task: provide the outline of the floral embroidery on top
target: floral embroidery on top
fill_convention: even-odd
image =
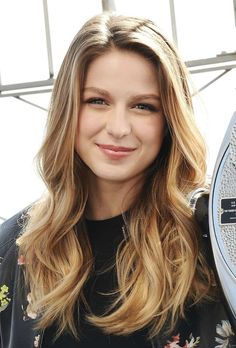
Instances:
[[[37,317],[37,313],[33,310],[32,305],[31,293],[30,292],[27,296],[27,305],[25,309],[23,305],[22,304],[22,309],[24,314],[23,319],[25,321],[31,319],[36,319]]]
[[[36,335],[34,338],[34,347],[37,347],[35,348],[39,347],[40,337],[40,335]]]
[[[168,341],[168,344],[163,348],[188,348],[197,347],[199,342],[200,342],[200,337],[198,337],[195,339],[191,334],[189,338],[190,340],[191,341],[186,340],[184,346],[181,346],[179,345],[180,341],[180,334],[179,334],[175,336],[172,336],[172,341]]]
[[[19,227],[24,227],[29,217],[29,213],[30,212],[26,211],[25,212],[24,211],[18,219],[17,218],[17,223]]]
[[[231,348],[236,347],[236,346],[233,341],[233,338],[235,335],[232,329],[231,325],[228,320],[223,320],[222,319],[221,324],[217,324],[216,329],[216,333],[221,337],[215,337],[215,341],[220,344],[214,347],[216,348]]]
[[[20,266],[25,264],[25,259],[24,255],[20,255],[17,262],[19,264],[17,265],[21,265]]]
[[[11,300],[11,299],[7,297],[9,293],[9,289],[7,285],[6,286],[5,284],[0,287],[0,312],[6,309],[9,304]]]

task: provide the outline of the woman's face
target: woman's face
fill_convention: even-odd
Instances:
[[[90,174],[92,179],[97,180],[116,183],[133,183],[142,176],[146,168],[150,166],[158,155],[163,140],[165,125],[165,121],[162,109],[158,84],[154,65],[142,56],[131,51],[114,49],[97,58],[90,64],[85,81],[79,118],[76,145],[76,150],[82,160],[91,170]]]

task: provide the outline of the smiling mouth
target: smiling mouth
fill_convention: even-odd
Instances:
[[[111,145],[97,144],[98,147],[104,150],[108,150],[116,152],[131,152],[135,150],[135,148],[126,147],[118,146]]]

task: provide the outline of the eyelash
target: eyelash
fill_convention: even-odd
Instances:
[[[137,106],[141,106],[143,107],[137,109],[142,110],[154,112],[158,111],[158,109],[154,106],[152,104],[144,103],[139,103],[135,105]],[[107,103],[103,100],[105,99],[99,98],[91,98],[87,100],[86,103],[98,105],[107,105]]]
[[[106,105],[108,104],[101,98],[91,98],[87,100],[86,103],[92,104],[103,105],[105,104]],[[105,103],[94,103],[98,101],[101,101]]]
[[[137,106],[142,106],[142,108],[137,108],[141,110],[146,110],[154,112],[157,111],[157,108],[150,104],[144,103],[138,103]]]

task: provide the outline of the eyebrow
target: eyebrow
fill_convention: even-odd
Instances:
[[[136,99],[140,98],[145,99],[155,99],[159,101],[161,100],[160,96],[157,94],[149,93],[151,94],[140,94],[132,96],[132,99]],[[106,97],[110,97],[110,96],[109,92],[103,89],[95,87],[85,87],[83,91],[91,91],[96,92]]]

